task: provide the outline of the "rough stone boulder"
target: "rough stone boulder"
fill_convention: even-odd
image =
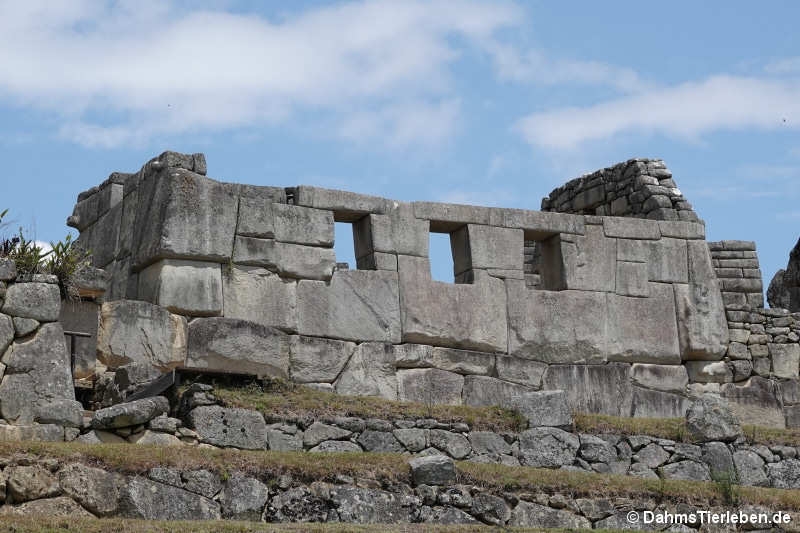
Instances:
[[[550,426],[565,429],[571,427],[573,423],[572,414],[569,406],[566,392],[562,390],[527,392],[518,397],[514,398],[510,406],[527,419],[530,427]]]
[[[687,428],[692,439],[699,442],[718,441],[733,441],[742,434],[740,423],[731,411],[726,400],[711,394],[705,394],[693,402],[686,415]]]
[[[28,466],[17,466],[9,468],[8,471],[4,471],[4,475],[7,479],[6,484],[7,495],[11,502],[20,503],[32,500],[51,497],[59,495],[61,491],[58,481],[49,471],[38,465],[32,465]]]
[[[519,435],[520,450],[520,462],[527,466],[554,468],[572,464],[576,457],[580,444],[579,438],[575,435],[556,428],[546,427],[528,429]]]
[[[99,410],[94,413],[91,423],[91,426],[96,429],[104,429],[119,428],[140,425],[168,412],[169,410],[169,401],[164,397],[160,397],[146,398],[131,402],[123,403]]]
[[[2,309],[2,313],[15,317],[34,319],[40,322],[53,322],[58,320],[61,304],[59,285],[47,283],[17,283],[12,285],[7,289]]]
[[[218,406],[203,406],[193,409],[188,416],[188,425],[197,432],[202,442],[218,446],[248,449],[266,449],[267,443],[267,428],[263,416],[255,411],[238,408],[225,408]]]
[[[120,491],[125,482],[124,477],[118,474],[91,467],[78,463],[72,463],[61,469],[58,473],[59,482],[65,493],[77,501],[84,507],[96,515],[101,516],[108,516],[113,514],[117,511]]]
[[[168,485],[137,477],[129,480],[122,489],[120,496],[119,514],[124,517],[151,520],[211,520],[220,519],[220,511],[219,504],[205,497]]]
[[[455,481],[456,471],[454,463],[452,459],[443,455],[430,455],[416,458],[409,461],[412,473],[412,477],[414,485],[449,485]]]
[[[777,271],[770,283],[767,292],[767,299],[770,307],[787,309],[792,312],[796,312],[800,311],[800,238],[797,243],[791,251],[789,257],[789,261],[786,269],[782,269]]]

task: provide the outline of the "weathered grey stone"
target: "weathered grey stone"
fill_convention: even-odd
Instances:
[[[344,486],[331,489],[330,494],[330,499],[339,516],[340,522],[368,524],[376,524],[407,523],[411,521],[411,508],[415,497],[402,494],[398,495],[381,490]]]
[[[127,440],[132,444],[166,446],[182,446],[184,443],[177,437],[171,434],[161,432],[157,432],[149,430],[145,430],[145,431],[131,435]]]
[[[55,399],[38,405],[35,420],[41,424],[55,424],[70,427],[81,427],[83,412],[83,407],[81,403],[75,400],[63,399]]]
[[[179,488],[138,477],[133,477],[124,484],[120,492],[119,516],[151,520],[210,520],[221,519],[219,504],[207,498]]]
[[[134,266],[140,268],[160,258],[182,258],[213,261],[223,263],[229,261],[233,251],[233,238],[236,226],[238,199],[234,188],[183,169],[167,168],[145,179],[139,184],[136,220],[132,237]]]
[[[2,361],[6,368],[0,384],[0,413],[2,417],[17,424],[30,424],[39,413],[38,406],[56,400],[74,400],[74,389],[72,380],[69,355],[66,350],[62,329],[58,322],[42,325],[35,335],[15,342],[7,349]]]
[[[682,239],[666,238],[659,239],[661,240],[649,242],[650,252],[648,257],[649,275],[649,280],[654,281],[672,283],[688,283],[688,276],[687,241]]]
[[[450,284],[431,280],[429,263],[427,259],[408,256],[398,256],[400,287],[402,330],[402,341],[489,352],[505,352],[507,348],[506,307],[506,291],[502,280],[488,276],[483,277],[472,284]]]
[[[382,271],[336,271],[329,286],[317,281],[300,281],[297,288],[298,310],[298,332],[305,335],[360,341],[400,342],[400,315],[397,273]]]
[[[34,319],[18,317],[13,317],[13,324],[14,336],[21,337],[31,334],[40,326],[40,322]],[[2,340],[0,340],[0,348],[6,348],[3,345]],[[4,317],[8,318],[5,314]]]
[[[333,211],[336,221],[353,222],[368,214],[373,213],[384,214],[390,207],[390,201],[383,198],[344,191],[301,185],[295,189],[294,201],[296,205]]]
[[[448,505],[436,506],[432,507],[424,506],[419,510],[419,519],[421,523],[446,525],[451,524],[482,524],[480,522],[464,511],[455,507]]]
[[[758,486],[766,486],[770,483],[764,469],[764,460],[759,455],[752,451],[748,450],[738,450],[733,453],[733,460],[736,470],[738,482],[743,485]]]
[[[603,228],[599,226],[586,226],[585,236],[574,236],[574,242],[561,241],[561,256],[562,264],[561,269],[563,273],[565,284],[563,288],[588,291],[597,291],[614,292],[616,285],[616,239],[606,238],[603,234]]]
[[[188,416],[188,425],[198,433],[201,441],[217,446],[233,447],[247,449],[265,449],[267,442],[267,429],[262,415],[257,412],[239,408],[225,408],[218,406],[204,406],[193,409]]]
[[[335,387],[337,393],[358,396],[377,396],[392,400],[397,400],[397,383],[395,367],[394,347],[390,344],[366,342],[357,346],[353,354],[336,382]]]
[[[219,475],[213,472],[207,470],[201,469],[202,470],[186,471],[180,475],[184,483],[182,487],[186,490],[199,494],[208,498],[212,498],[218,493],[221,488],[221,480]]]
[[[421,451],[429,446],[428,434],[428,430],[416,428],[406,428],[404,429],[397,429],[393,431],[395,437],[408,451],[415,452]]]
[[[468,224],[451,233],[451,245],[454,263],[454,274],[459,274],[468,270],[479,269],[523,270],[523,230],[496,227],[481,225]]]
[[[579,455],[583,459],[592,463],[611,463],[617,459],[617,451],[613,444],[608,442],[597,436],[585,434],[579,435],[580,441]]]
[[[403,447],[391,432],[369,430],[365,430],[358,438],[358,442],[367,452],[388,453],[401,453],[404,451]]]
[[[356,222],[353,227],[355,240],[355,256],[359,258],[374,254],[389,253],[424,257],[428,257],[429,237],[429,221],[415,218],[412,205],[401,202],[391,202],[386,215],[372,214],[364,217]]]
[[[616,294],[624,296],[645,297],[649,296],[648,267],[646,263],[617,261],[616,266]]]
[[[509,407],[513,408],[523,416],[528,421],[529,427],[550,426],[566,429],[573,425],[572,413],[569,406],[567,393],[562,390],[550,390],[548,391],[541,391],[527,392],[513,399]]]
[[[494,371],[495,359],[494,354],[470,351],[411,344],[405,344],[395,347],[395,361],[398,368],[433,368],[461,374],[488,375]]]
[[[733,441],[742,434],[740,422],[732,412],[728,402],[717,396],[710,394],[704,394],[692,403],[686,415],[687,429],[693,439],[700,442],[717,441]]]
[[[299,383],[326,382],[332,382],[337,378],[352,355],[356,345],[351,342],[301,336],[291,336],[290,341],[290,372],[292,380]]]
[[[273,202],[268,199],[262,198],[252,198],[242,197],[239,199],[238,216],[238,220],[236,228],[236,234],[249,237],[268,238],[275,238],[275,228],[273,210]]]
[[[585,518],[564,510],[559,510],[534,503],[524,501],[520,501],[513,510],[508,524],[512,526],[520,526],[546,528],[587,529],[591,528],[591,522]]]
[[[147,425],[150,430],[168,433],[175,433],[182,424],[181,420],[164,415],[162,415],[150,420]]]
[[[772,371],[774,375],[780,378],[797,379],[800,366],[800,344],[776,344],[770,343],[768,346],[770,356],[772,359]]]
[[[709,466],[710,472],[712,479],[717,475],[730,474],[736,473],[731,452],[726,444],[719,442],[708,442],[702,446],[702,452],[701,461]]]
[[[158,416],[165,414],[169,411],[169,402],[165,397],[159,396],[151,398],[145,398],[131,402],[117,404],[113,406],[103,409],[94,412],[91,423],[92,428],[97,429],[107,429],[120,428],[139,425],[145,423]]]
[[[300,433],[296,433],[291,435],[275,429],[267,429],[267,446],[269,450],[278,451],[303,451],[303,435]]]
[[[511,518],[511,510],[503,498],[487,494],[481,493],[474,496],[471,511],[483,521],[493,525],[504,525]]]
[[[13,259],[3,257],[5,258],[0,258],[0,280],[5,282],[10,281],[14,281],[17,276],[17,272],[16,265]]]
[[[682,359],[720,360],[726,351],[729,337],[723,302],[707,246],[703,241],[687,241],[689,268],[689,285],[673,284],[675,296]]]
[[[666,479],[673,479],[699,481],[710,481],[711,479],[708,466],[702,463],[690,460],[685,460],[668,464],[660,468],[661,475]]]
[[[359,452],[363,451],[359,445],[350,441],[325,441],[308,451],[312,453],[328,453]]]
[[[555,468],[565,465],[570,465],[575,459],[580,444],[579,437],[556,428],[542,427],[527,430],[519,434],[520,460],[523,465],[550,468]]]
[[[800,488],[800,460],[794,459],[789,459],[779,462],[766,465],[770,486],[775,488],[792,489],[796,489]]]
[[[278,494],[271,499],[264,512],[264,519],[269,522],[324,522],[328,520],[328,507],[326,501],[304,487],[297,487]]]
[[[103,303],[101,308],[97,342],[97,359],[109,368],[115,368],[133,362],[146,363],[166,371],[182,364],[186,358],[186,319],[170,313],[165,309],[146,302],[127,300]]]
[[[509,408],[513,408],[515,400],[525,393],[534,391],[531,387],[526,386],[500,380],[496,378],[485,376],[466,376],[464,379],[463,400],[464,405],[479,406],[499,406]]]
[[[256,479],[236,473],[224,482],[222,489],[217,498],[221,506],[222,517],[227,519],[260,521],[264,508],[269,497],[269,491],[268,487]]]
[[[440,404],[457,405],[462,404],[462,395],[465,379],[462,375],[433,368],[428,369],[397,369],[397,382],[398,400],[421,403],[428,405]]]
[[[222,279],[223,285],[224,317],[251,321],[259,324],[293,332],[297,330],[297,312],[296,281],[283,279],[266,269],[258,267],[234,265],[228,269],[224,267]]]
[[[217,263],[189,260],[165,259],[152,264],[140,272],[138,278],[138,298],[163,307],[174,313],[189,316],[220,316],[223,311],[223,294],[221,265]]]
[[[758,376],[754,376],[741,383],[731,383],[722,385],[721,395],[728,400],[730,408],[742,424],[782,428],[785,427],[785,421],[780,402],[780,390],[775,382]]]
[[[617,416],[630,416],[632,400],[632,389],[628,377],[630,365],[617,363],[605,365],[551,365],[544,374],[542,388],[546,390],[565,390],[568,395],[570,407],[573,411],[606,414]]]
[[[8,505],[0,507],[0,514],[16,515],[23,516],[41,516],[54,517],[77,518],[91,518],[94,516],[84,509],[77,503],[70,498],[65,496],[61,496],[54,498],[40,499],[24,503],[16,506]]]
[[[332,248],[325,248],[280,242],[273,239],[261,239],[252,237],[236,236],[232,261],[237,264],[265,267],[285,277],[316,280],[330,280],[335,264],[335,253]]]
[[[488,455],[507,455],[512,453],[512,447],[506,442],[504,438],[496,433],[488,431],[474,431],[467,434],[471,446],[475,454]]]
[[[86,444],[98,444],[103,443],[124,444],[128,442],[114,433],[98,430],[92,430],[79,436],[76,440]]]
[[[689,401],[685,395],[646,389],[636,386],[631,388],[633,392],[631,416],[635,417],[656,418],[670,418],[683,417],[688,409]]]
[[[244,320],[215,317],[194,319],[188,327],[188,352],[186,360],[187,367],[250,373],[255,375],[285,378],[289,376],[290,337],[279,330]]]
[[[633,364],[631,367],[631,378],[634,383],[647,388],[668,392],[684,393],[688,384],[688,375],[685,367],[680,365]]]
[[[326,440],[338,440],[348,438],[352,433],[351,431],[334,426],[315,421],[311,426],[307,428],[303,434],[303,444],[307,447],[313,447]]]
[[[688,374],[689,378],[692,382],[709,383],[729,383],[733,381],[733,373],[730,367],[724,361],[686,361],[684,366]]]
[[[310,208],[292,205],[273,203],[271,208],[274,219],[274,229],[275,239],[282,242],[302,244],[315,246],[332,247],[334,243],[334,217],[331,211]]]
[[[15,336],[15,330],[14,321],[10,316],[6,315],[0,314],[0,359],[10,345],[13,341]]]
[[[657,468],[666,462],[670,458],[670,454],[664,450],[661,446],[655,443],[651,443],[641,449],[633,456],[633,460],[639,463],[643,464],[649,468]]]
[[[458,460],[466,458],[472,450],[471,446],[467,438],[460,434],[444,430],[435,429],[431,429],[429,435],[429,442],[431,447],[434,447],[446,453],[453,458]]]
[[[428,455],[430,456],[418,457],[410,460],[409,463],[412,473],[412,479],[415,486],[422,485],[426,485],[443,486],[452,484],[455,480],[456,476],[456,471],[454,463],[452,459],[443,455]]]
[[[118,508],[119,492],[126,479],[121,475],[78,463],[71,463],[61,469],[58,473],[58,478],[60,485],[64,492],[94,514],[98,516],[109,516],[115,514]]]
[[[5,314],[14,317],[30,318],[42,322],[52,322],[58,320],[61,303],[59,289],[57,285],[46,283],[14,283],[7,288],[1,311]]]
[[[496,365],[497,377],[502,380],[511,382],[534,388],[540,388],[543,374],[548,366],[544,363],[524,359],[517,357],[496,355]]]
[[[648,467],[643,463],[635,463],[631,465],[627,475],[640,478],[647,479],[659,479],[659,476],[653,470]]]
[[[736,382],[742,381],[748,378],[752,375],[753,371],[753,362],[746,360],[737,360],[729,362],[733,375],[733,381]]]
[[[61,493],[61,489],[57,480],[48,470],[38,465],[31,465],[27,466],[17,466],[9,467],[9,471],[5,472],[7,496],[11,502],[17,503],[21,503],[32,500],[57,496]]]

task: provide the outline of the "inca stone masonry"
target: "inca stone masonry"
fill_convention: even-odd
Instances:
[[[422,202],[406,202],[308,186],[284,188],[228,183],[207,178],[205,156],[165,152],[132,174],[114,173],[105,182],[81,194],[67,223],[80,231],[79,242],[92,252],[95,270],[83,283],[84,301],[63,304],[60,324],[93,333],[76,365],[76,378],[131,363],[145,363],[162,371],[178,367],[277,377],[340,393],[431,403],[509,406],[522,393],[535,390],[565,390],[573,410],[624,416],[683,417],[692,396],[708,391],[726,398],[744,424],[800,427],[800,390],[798,380],[800,316],[783,309],[763,309],[762,281],[754,243],[739,241],[706,242],[704,226],[661,160],[634,159],[568,182],[543,200],[541,211]],[[13,299],[18,283],[9,286],[2,311],[13,323],[1,337],[6,375],[0,385],[0,414],[11,425],[29,424],[52,398],[29,398],[30,408],[8,399],[19,391],[14,353],[31,340],[14,333],[21,306]],[[429,232],[450,234],[455,283],[432,281],[428,256]],[[356,264],[352,270],[337,262],[334,251],[334,222],[352,223]],[[53,328],[37,325],[36,342]]]

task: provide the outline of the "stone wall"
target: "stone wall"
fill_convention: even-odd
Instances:
[[[541,207],[542,211],[608,216],[621,216],[663,220],[700,221],[690,203],[684,198],[663,161],[659,159],[632,159],[625,162],[581,176],[552,191],[542,202]]]
[[[770,306],[774,308],[782,308],[794,312],[800,311],[800,238],[797,243],[790,252],[789,259],[786,269],[781,269],[776,272],[769,285],[767,296]]]
[[[737,310],[745,308],[764,308],[764,302],[762,276],[756,251],[756,243],[752,241],[727,240],[708,243],[717,278],[719,279],[724,303],[729,310]]]
[[[58,432],[63,440],[64,431],[62,426],[80,427],[83,407],[75,399],[69,353],[66,346],[62,327],[58,321],[61,305],[61,295],[56,276],[36,275],[27,280],[18,279],[15,264],[10,259],[0,258],[0,439],[20,440],[24,438],[47,439],[48,435]]]

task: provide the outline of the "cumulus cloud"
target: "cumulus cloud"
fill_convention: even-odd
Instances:
[[[331,131],[348,139],[381,133],[390,144],[439,141],[448,135],[458,115],[458,99],[452,86],[450,68],[462,52],[456,42],[488,42],[499,29],[519,24],[520,9],[510,2],[480,2],[471,0],[397,1],[384,0],[362,1],[315,8],[271,20],[260,15],[191,8],[176,1],[0,0],[0,95],[20,105],[57,112],[62,118],[61,134],[87,145],[111,146],[141,141],[158,134],[231,128],[285,121],[303,112],[318,114],[335,124]]]
[[[589,106],[562,108],[533,113],[520,120],[516,126],[529,144],[542,148],[560,150],[576,148],[584,142],[609,138],[622,133],[658,133],[679,138],[694,140],[703,134],[719,130],[800,128],[800,81],[791,79],[764,79],[729,76],[715,76],[699,82],[689,82],[670,87],[653,89]]]

